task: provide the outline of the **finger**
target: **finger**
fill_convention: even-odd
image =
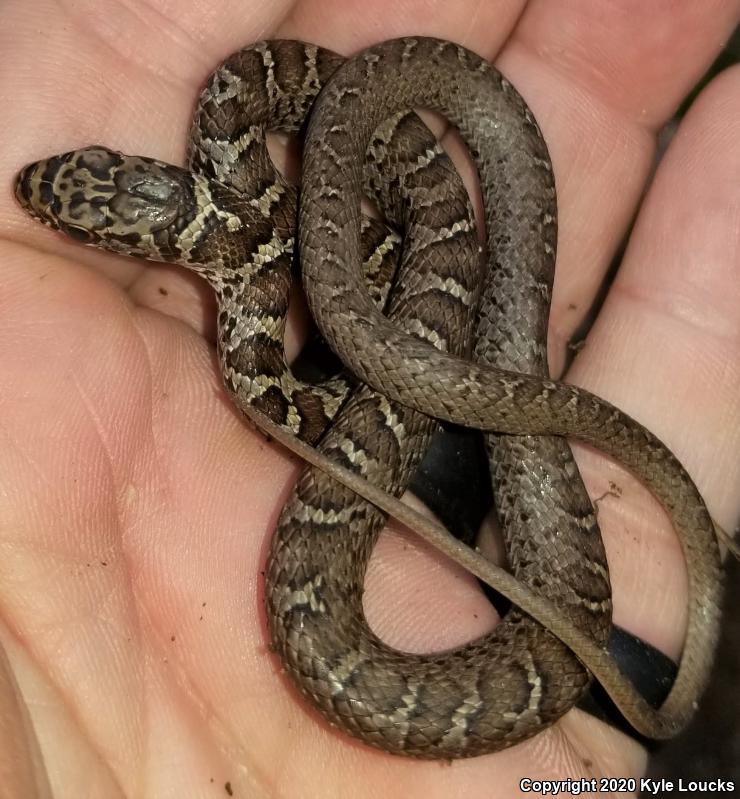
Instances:
[[[736,488],[740,481],[740,295],[740,241],[737,188],[740,178],[740,69],[734,68],[715,80],[693,106],[663,160],[639,217],[623,263],[596,324],[568,379],[592,390],[629,412],[664,440],[686,466],[707,501],[710,512],[726,529],[733,529],[739,510]],[[615,621],[674,656],[680,653],[686,614],[686,574],[677,540],[666,518],[623,471],[588,453],[583,458],[587,481],[595,496],[608,489],[609,480],[621,486],[621,495],[603,503],[607,550],[613,579]]]
[[[562,371],[566,345],[587,313],[634,214],[650,172],[655,151],[656,134],[709,65],[737,23],[740,11],[738,0],[717,0],[700,6],[690,0],[653,3],[574,3],[567,0],[538,0],[530,4],[496,63],[531,103],[553,157],[559,205],[558,264],[550,326],[550,356],[554,375]]]
[[[49,784],[43,772],[43,762],[37,738],[34,734],[29,715],[23,703],[28,694],[21,691],[15,676],[18,672],[4,646],[0,646],[0,740],[3,745],[0,749],[0,773],[4,790],[7,796],[21,796],[48,799],[52,796]],[[0,641],[4,644],[7,639],[7,650],[13,648],[13,640],[4,625],[0,632]]]
[[[428,0],[413,0],[400,4],[393,0],[382,0],[370,3],[359,0],[310,0],[298,4],[280,28],[280,34],[320,44],[345,54],[351,54],[379,41],[404,36],[429,36],[452,40],[468,47],[489,58],[497,52],[515,25],[526,5],[526,0],[500,0],[495,3],[467,0],[459,2],[435,4],[434,13],[430,13]]]

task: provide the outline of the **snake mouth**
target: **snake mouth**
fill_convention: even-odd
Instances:
[[[94,146],[57,155],[32,163],[23,168],[17,177],[15,192],[18,202],[28,213],[39,221],[84,243],[96,244],[110,250],[149,254],[150,242],[156,237],[159,247],[192,204],[192,188],[187,171],[158,161],[136,156],[127,156],[100,146]]]

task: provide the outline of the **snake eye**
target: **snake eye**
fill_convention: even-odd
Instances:
[[[89,243],[94,240],[90,231],[84,228],[68,224],[63,225],[60,225],[60,229],[75,240],[82,243]]]

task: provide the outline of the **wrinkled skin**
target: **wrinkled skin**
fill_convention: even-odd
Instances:
[[[0,785],[13,797],[249,796],[254,797],[500,797],[515,795],[520,778],[639,774],[646,760],[638,744],[577,711],[533,741],[500,754],[452,765],[403,761],[363,747],[333,731],[296,696],[267,649],[260,576],[267,540],[298,466],[245,425],[225,399],[212,353],[213,305],[206,288],[178,268],[139,263],[79,247],[24,218],[8,187],[0,200],[0,318],[4,327],[0,343],[0,608]],[[559,190],[560,244],[550,336],[552,373],[561,374],[566,343],[584,318],[649,181],[657,132],[738,22],[740,6],[727,0],[610,4],[547,2],[445,3],[289,2],[28,2],[8,0],[0,11],[2,95],[10,105],[2,130],[3,185],[29,160],[98,141],[118,149],[181,163],[189,117],[199,86],[222,57],[258,38],[290,35],[348,53],[383,38],[416,32],[453,39],[492,58],[527,97],[552,151]],[[703,92],[673,140],[642,205],[629,248],[593,330],[566,377],[618,404],[669,443],[695,478],[717,520],[729,530],[737,523],[740,474],[740,252],[737,193],[740,170],[740,68],[721,75]],[[680,653],[686,589],[679,548],[661,512],[624,472],[602,458],[579,449],[577,453],[592,498],[602,496],[614,482],[623,492],[599,503],[614,587],[615,621],[674,656]],[[392,525],[378,547],[368,580],[367,614],[388,642],[411,649],[444,648],[485,630],[495,618],[473,583]],[[293,347],[305,326],[295,320]]]

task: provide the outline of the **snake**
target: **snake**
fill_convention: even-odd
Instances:
[[[554,173],[546,145],[534,116],[514,86],[483,58],[455,43],[427,37],[407,37],[380,43],[349,59],[314,45],[286,40],[258,42],[228,57],[208,78],[198,100],[188,142],[187,168],[94,145],[33,162],[18,172],[15,197],[36,220],[81,242],[127,255],[182,264],[208,280],[218,300],[217,343],[223,382],[234,403],[264,432],[309,462],[281,514],[268,556],[264,586],[270,644],[293,683],[332,725],[380,750],[418,758],[453,759],[492,753],[524,741],[555,723],[578,701],[595,675],[636,731],[654,738],[670,737],[686,725],[708,680],[718,636],[722,590],[721,562],[712,519],[693,480],[664,443],[624,412],[582,388],[549,379],[546,358],[546,334],[556,257],[557,215]],[[595,515],[569,448],[568,438],[591,444],[635,473],[667,510],[684,551],[690,588],[685,646],[673,687],[660,709],[652,707],[623,676],[606,651],[612,611],[608,568]],[[394,515],[515,603],[493,632],[447,651],[416,655],[389,647],[370,630],[361,607],[366,566],[388,514]],[[483,430],[510,572],[497,567],[399,499],[441,421]],[[340,360],[344,371],[317,382],[306,381],[286,362],[283,339],[293,276],[299,265],[307,302],[320,334]],[[437,110],[457,128],[479,173],[486,241],[480,246],[469,196],[449,158],[413,109]],[[267,131],[305,134],[300,192],[273,168],[266,146]],[[365,198],[372,199],[385,221],[361,213]]]

